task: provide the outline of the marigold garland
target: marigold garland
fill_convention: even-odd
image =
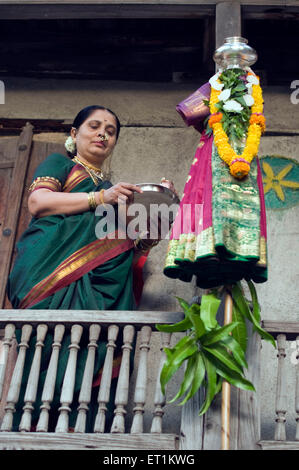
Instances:
[[[261,85],[252,84],[252,96],[255,102],[251,107],[251,114],[249,122],[245,147],[241,155],[237,154],[230,144],[228,136],[224,130],[221,122],[223,115],[218,110],[217,104],[218,104],[221,91],[215,89],[211,86],[211,94],[209,103],[211,115],[209,119],[209,126],[213,129],[214,141],[220,157],[230,168],[230,173],[236,178],[241,179],[249,173],[250,169],[250,163],[257,154],[260,142],[261,135],[265,130],[265,118],[263,115],[263,99]],[[247,77],[250,75],[256,76],[248,72]],[[217,81],[221,83],[219,76]]]

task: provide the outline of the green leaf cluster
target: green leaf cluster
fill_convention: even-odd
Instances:
[[[227,69],[223,71],[219,78],[224,85],[224,89],[231,89],[231,94],[229,99],[233,99],[238,102],[243,106],[243,110],[239,113],[235,112],[229,112],[223,109],[224,102],[220,101],[217,105],[218,111],[222,113],[223,117],[221,122],[224,130],[228,136],[230,141],[240,141],[247,133],[251,112],[251,108],[247,106],[244,100],[244,95],[248,93],[247,87],[245,86],[244,81],[239,77],[244,76],[244,70],[237,68],[232,69]],[[208,132],[210,129],[208,125]]]
[[[232,323],[222,326],[218,323],[217,318],[221,300],[217,291],[202,296],[201,304],[189,304],[181,298],[177,297],[185,316],[183,320],[173,325],[156,325],[157,330],[170,333],[187,332],[173,348],[164,348],[166,359],[162,369],[160,379],[162,392],[165,394],[166,385],[183,364],[186,364],[183,380],[177,393],[169,402],[174,402],[180,399],[180,405],[184,404],[203,386],[205,390],[204,399],[199,411],[200,415],[204,414],[209,408],[215,396],[221,391],[223,379],[238,388],[255,391],[253,384],[245,378],[244,369],[249,367],[246,361],[247,337],[246,318],[252,323],[255,330],[260,334],[262,338],[269,341],[275,346],[275,342],[272,336],[260,327],[260,311],[254,284],[249,280],[248,284],[251,294],[252,311],[245,297],[240,283],[232,285],[233,313]]]

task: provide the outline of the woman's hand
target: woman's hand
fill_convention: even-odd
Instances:
[[[128,183],[120,182],[108,189],[104,190],[103,195],[103,200],[105,204],[112,204],[112,205],[120,203],[127,204],[133,202],[134,192],[142,193],[141,188],[133,184]]]
[[[172,191],[178,196],[178,194],[174,186],[174,185],[173,181],[167,179],[163,177],[161,180],[161,185],[165,187],[166,187]]]

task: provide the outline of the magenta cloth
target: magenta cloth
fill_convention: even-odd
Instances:
[[[209,100],[210,96],[211,87],[209,83],[207,82],[188,97],[176,106],[176,110],[181,116],[186,124],[189,126],[193,125],[199,131],[203,130],[203,121],[210,113],[209,107],[202,100]]]
[[[184,190],[184,194],[181,200],[179,210],[175,220],[173,224],[170,239],[179,239],[182,233],[193,233],[198,234],[212,225],[212,171],[211,158],[212,152],[213,136],[208,137],[205,133],[203,133],[196,151],[194,159],[189,172],[191,178],[187,178]]]

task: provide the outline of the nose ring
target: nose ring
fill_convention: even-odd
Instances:
[[[100,140],[103,141],[108,141],[109,140],[109,136],[106,132],[105,134],[100,136]]]

